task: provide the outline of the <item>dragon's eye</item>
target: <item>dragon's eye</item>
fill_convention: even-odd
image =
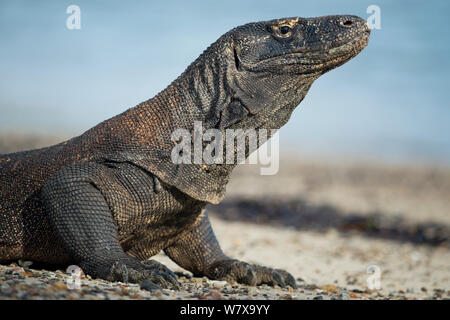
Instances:
[[[281,34],[286,35],[289,33],[290,33],[291,29],[289,26],[282,26],[281,28],[280,26],[280,30],[279,28]]]
[[[277,37],[282,38],[289,38],[292,34],[292,29],[291,27],[287,25],[283,25],[279,26],[280,25],[275,25],[273,26],[272,27],[272,31]]]

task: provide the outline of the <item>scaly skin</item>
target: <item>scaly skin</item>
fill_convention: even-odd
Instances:
[[[52,147],[0,156],[0,262],[23,259],[50,264],[79,264],[87,274],[104,279],[137,282],[148,279],[161,286],[177,287],[176,276],[163,265],[147,259],[162,250],[179,265],[197,275],[254,285],[264,284],[296,287],[294,278],[288,272],[249,264],[229,258],[222,252],[212,230],[205,208],[207,203],[217,204],[221,201],[234,164],[174,164],[170,157],[172,148],[171,133],[178,128],[193,129],[194,121],[201,121],[204,129],[215,128],[223,131],[228,128],[255,129],[260,128],[277,129],[286,123],[295,107],[302,101],[314,80],[324,73],[350,60],[367,45],[370,32],[364,20],[353,16],[328,16],[316,18],[289,18],[249,24],[235,28],[218,39],[167,88],[156,96],[117,116],[101,123],[82,135]]]

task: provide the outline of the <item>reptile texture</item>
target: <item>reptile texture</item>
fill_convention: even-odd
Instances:
[[[231,30],[206,49],[174,82],[154,97],[98,125],[79,136],[54,146],[0,156],[0,262],[22,259],[51,264],[79,264],[87,274],[105,279],[138,282],[148,279],[159,285],[177,287],[176,276],[163,265],[148,259],[162,250],[179,265],[195,274],[253,285],[262,283],[295,286],[295,279],[285,271],[253,265],[227,257],[221,250],[212,230],[205,208],[207,203],[218,204],[225,196],[225,188],[235,164],[177,164],[172,161],[171,154],[174,144],[170,135],[180,127],[193,133],[195,121],[201,121],[204,130],[215,128],[225,134],[225,129],[277,129],[285,124],[308,91],[314,80],[324,73],[341,65],[355,56],[367,45],[370,31],[363,19],[353,16],[328,16],[316,18],[288,18],[247,24]]]

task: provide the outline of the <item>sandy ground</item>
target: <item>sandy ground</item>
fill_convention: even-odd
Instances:
[[[213,227],[226,253],[237,258],[270,266],[284,268],[307,283],[320,286],[335,285],[351,290],[365,290],[374,274],[368,271],[369,266],[375,266],[380,275],[380,292],[384,295],[426,298],[440,292],[450,293],[450,172],[448,168],[411,167],[340,160],[291,157],[282,158],[279,174],[272,176],[261,176],[257,166],[243,166],[234,172],[225,200],[218,206],[209,207]]]
[[[208,206],[214,230],[224,250],[228,255],[251,262],[288,270],[298,279],[299,289],[291,290],[276,288],[235,286],[193,278],[161,253],[156,257],[182,276],[183,289],[179,292],[168,290],[158,294],[144,290],[135,285],[119,284],[111,285],[102,281],[83,279],[83,291],[66,291],[63,284],[67,276],[60,272],[40,271],[13,265],[0,267],[0,298],[70,298],[74,299],[117,298],[145,299],[149,298],[184,299],[359,299],[450,299],[450,184],[450,168],[433,166],[392,165],[327,157],[290,155],[281,158],[279,174],[272,176],[260,176],[258,166],[241,165],[233,174],[225,200],[219,206]],[[58,141],[53,138],[44,139],[19,135],[3,134],[0,138],[0,153],[47,145]],[[379,279],[380,287],[377,291],[368,289],[373,279]],[[368,271],[370,265],[375,274]]]

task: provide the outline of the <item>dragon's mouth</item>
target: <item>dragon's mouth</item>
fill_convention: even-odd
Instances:
[[[370,31],[366,31],[346,42],[337,44],[328,48],[325,46],[301,47],[290,52],[263,58],[258,61],[255,66],[269,65],[278,66],[300,65],[308,68],[310,72],[314,72],[336,67],[346,62],[358,54],[368,44]]]
[[[361,52],[367,45],[369,40],[369,33],[368,33],[362,37],[354,39],[348,43],[329,49],[325,59],[321,61],[319,59],[316,67],[322,71],[327,71],[337,67],[343,64],[351,59]]]

